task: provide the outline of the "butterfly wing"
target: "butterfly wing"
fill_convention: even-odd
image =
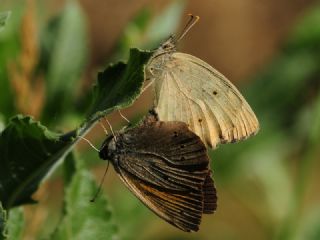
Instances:
[[[181,121],[186,122],[193,131],[208,145],[214,148],[220,143],[228,143],[238,141],[246,138],[256,133],[259,128],[259,123],[254,113],[249,105],[234,85],[224,76],[205,62],[191,55],[177,52],[170,55],[170,58],[165,59],[166,63],[162,70],[155,77],[156,100],[155,107],[161,121]]]
[[[159,216],[171,224],[184,231],[197,231],[201,220],[202,213],[213,213],[216,208],[216,193],[210,173],[209,166],[209,161],[205,147],[197,135],[191,132],[184,123],[172,122],[156,122],[147,126],[145,125],[128,131],[118,137],[118,141],[122,144],[121,148],[125,153],[120,155],[118,162],[114,166],[121,179],[130,190],[146,205]]]
[[[214,186],[214,183],[211,176],[211,173],[208,173],[208,174],[206,177],[203,187],[202,186],[204,200],[203,213],[207,214],[211,214],[212,213],[216,210],[217,206],[217,197],[216,190]]]

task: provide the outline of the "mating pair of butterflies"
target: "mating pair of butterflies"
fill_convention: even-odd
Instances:
[[[259,123],[253,111],[235,86],[220,73],[208,64],[196,57],[175,51],[177,43],[196,22],[199,19],[192,16],[184,31],[179,38],[171,37],[156,50],[146,66],[146,77],[154,86],[156,96],[154,112],[149,114],[139,126],[119,132],[107,138],[102,145],[99,154],[100,158],[111,161],[115,170],[123,182],[140,200],[160,217],[179,229],[189,232],[199,230],[202,214],[209,214],[215,212],[217,205],[216,190],[212,179],[206,147],[216,148],[219,143],[229,143],[244,139],[256,133],[259,128]]]

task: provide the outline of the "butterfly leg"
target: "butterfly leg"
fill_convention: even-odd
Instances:
[[[106,128],[103,124],[101,120],[102,119],[99,119],[99,123],[102,128],[104,131],[107,136],[108,134],[108,132]]]
[[[89,140],[82,136],[79,136],[77,137],[87,142],[92,148],[98,152],[99,152],[99,148],[98,150]]]
[[[120,109],[118,109],[119,115],[129,124],[127,125],[131,125],[131,122],[127,119],[129,118],[127,118],[121,113]]]
[[[104,118],[108,125],[113,136],[116,142],[117,139],[115,134],[114,133],[112,126],[109,121],[108,121],[106,117],[104,117]]]
[[[141,94],[151,86],[154,82],[155,78],[154,78],[142,89]]]

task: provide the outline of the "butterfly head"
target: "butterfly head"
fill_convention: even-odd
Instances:
[[[184,37],[189,31],[198,21],[200,18],[199,16],[195,16],[191,14],[188,14],[190,18],[189,19],[182,32],[177,36],[171,35],[166,41],[161,44],[159,48],[155,51],[155,55],[157,56],[162,54],[169,53],[175,51],[176,51],[176,47],[179,41],[184,38]]]
[[[160,45],[161,46],[157,48],[155,52],[155,55],[159,55],[169,52],[175,51],[176,49],[176,38],[174,36],[170,36],[167,40]]]
[[[110,135],[112,136],[108,136],[102,144],[100,149],[99,152],[99,157],[104,160],[112,160],[116,151],[116,142],[114,136]]]

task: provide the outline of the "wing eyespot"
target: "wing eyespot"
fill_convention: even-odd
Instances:
[[[213,91],[213,95],[217,95],[219,93],[217,91]]]
[[[181,145],[180,147],[181,149],[185,148],[185,145]]]
[[[163,49],[168,49],[170,46],[168,44],[164,44],[166,45],[163,45]]]
[[[199,118],[198,121],[200,124],[202,121],[202,119]]]

